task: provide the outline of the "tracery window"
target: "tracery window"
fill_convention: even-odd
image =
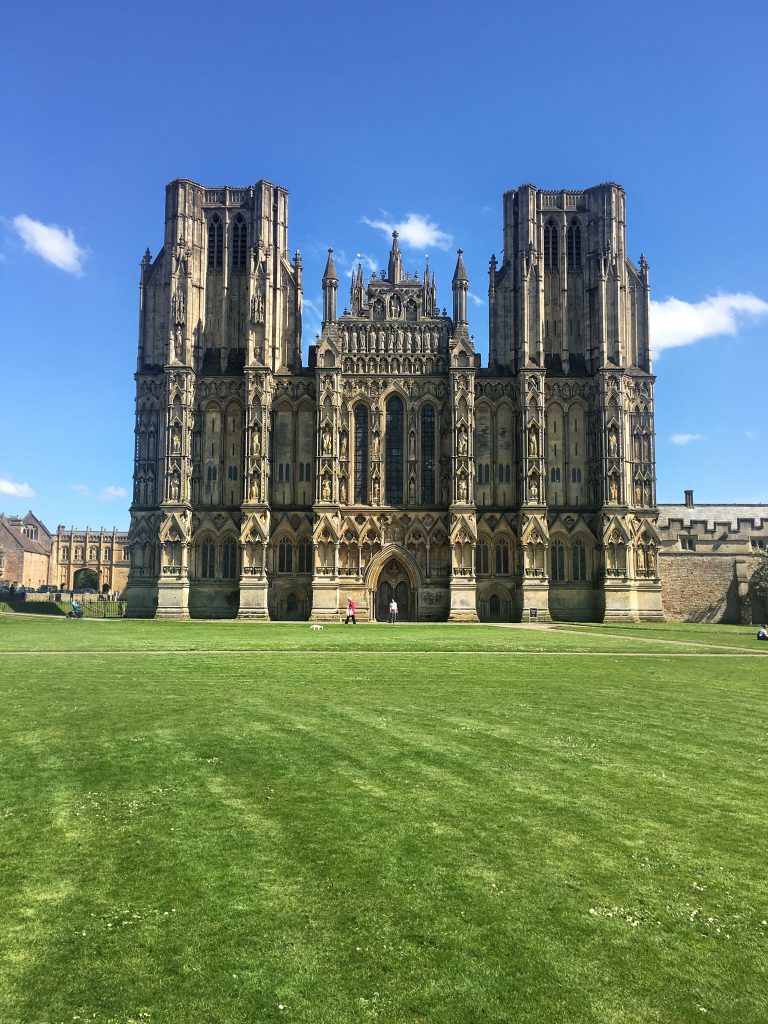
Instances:
[[[298,573],[312,573],[312,547],[311,543],[307,538],[303,538],[298,546]]]
[[[234,540],[231,539],[224,542],[221,549],[222,578],[227,579],[235,578],[237,571],[237,548]]]
[[[580,483],[582,479],[582,473],[581,468],[577,467],[572,467],[572,482],[576,483]]]
[[[369,430],[369,409],[363,404],[359,404],[355,407],[354,414],[355,447],[354,454],[354,501],[359,504],[366,504],[368,500]]]
[[[216,567],[216,550],[215,543],[211,540],[207,540],[202,543],[201,574],[202,578],[214,578]]]
[[[581,269],[582,259],[581,229],[578,221],[574,218],[568,227],[567,234],[567,257],[568,269],[571,271]]]
[[[550,576],[553,581],[563,581],[565,578],[565,550],[562,541],[557,540],[550,546]]]
[[[247,246],[247,227],[244,218],[239,213],[234,221],[232,239],[232,264],[233,270],[241,271],[246,269]]]
[[[222,270],[223,255],[223,227],[221,219],[216,213],[211,219],[208,226],[208,271],[219,272]]]
[[[573,581],[582,581],[587,580],[587,554],[586,547],[583,541],[577,540],[574,544],[571,551],[572,571],[571,575]]]
[[[278,545],[278,572],[283,573],[290,573],[293,569],[293,547],[289,538],[282,538]]]
[[[551,482],[556,483],[560,482],[561,478],[561,472],[560,468],[554,467],[550,469],[550,478]]]
[[[390,505],[403,505],[403,427],[404,413],[403,402],[399,396],[393,395],[386,403],[386,457],[385,461],[386,481],[386,488],[385,493],[386,503]]]
[[[554,221],[551,219],[546,222],[544,233],[544,262],[545,270],[556,270],[558,267],[558,230]]]
[[[495,569],[496,575],[509,575],[509,546],[507,540],[500,540],[497,544],[495,550]]]
[[[476,553],[476,572],[481,575],[488,575],[490,571],[490,552],[489,545],[482,540],[478,542]]]
[[[433,505],[435,500],[435,411],[433,405],[426,405],[422,408],[421,417],[421,501],[422,505]]]

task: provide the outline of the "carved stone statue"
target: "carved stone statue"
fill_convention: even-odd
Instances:
[[[180,486],[178,477],[174,474],[171,478],[170,483],[169,493],[171,501],[178,501],[180,494]]]
[[[378,504],[380,496],[380,485],[377,477],[373,482],[373,502]]]
[[[326,425],[323,429],[322,438],[322,451],[323,455],[330,455],[332,450],[332,436],[330,428]]]
[[[348,494],[347,483],[346,479],[342,479],[340,485],[340,499],[341,503],[346,504],[348,499]]]
[[[412,461],[416,459],[416,435],[412,432],[409,437],[409,457]]]
[[[538,501],[539,495],[539,489],[537,481],[534,477],[530,483],[530,496],[532,501]]]
[[[613,458],[617,457],[618,453],[618,442],[617,431],[613,427],[609,432],[608,444],[609,450],[609,456]]]
[[[635,484],[635,502],[638,506],[642,504],[642,487],[640,483]]]
[[[331,488],[329,480],[326,476],[325,478],[324,476],[321,488],[321,498],[325,501],[329,501],[331,497]]]
[[[342,459],[346,459],[348,454],[348,444],[346,431],[341,434],[341,446],[340,450]]]
[[[459,430],[458,441],[458,454],[462,456],[466,456],[468,452],[468,438],[466,429],[463,425]]]
[[[260,456],[261,450],[260,427],[257,425],[252,428],[251,437],[251,452],[254,457]]]
[[[181,325],[177,324],[174,330],[174,354],[176,359],[180,359],[183,351],[183,334]]]
[[[179,428],[175,425],[172,429],[171,442],[171,448],[172,454],[179,454],[181,450],[181,441]]]
[[[468,490],[466,478],[462,477],[458,483],[458,499],[463,502],[467,500]]]
[[[373,434],[373,443],[372,447],[373,453],[373,458],[378,460],[380,453],[380,438],[378,432],[375,431]]]
[[[613,503],[617,502],[618,498],[618,485],[615,477],[612,476],[610,479],[609,488],[609,501]]]
[[[260,501],[260,493],[261,489],[260,484],[260,478],[257,472],[251,476],[250,487],[250,498],[255,501]]]
[[[528,454],[530,458],[536,458],[538,455],[538,442],[537,431],[535,427],[529,428],[528,447]]]
[[[415,481],[412,477],[409,481],[409,501],[414,502],[415,501],[416,491]]]

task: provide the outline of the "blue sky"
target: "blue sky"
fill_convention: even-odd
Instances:
[[[487,353],[487,265],[501,247],[501,194],[520,183],[576,188],[614,179],[628,191],[628,254],[649,259],[656,330],[658,496],[661,502],[679,501],[686,486],[703,502],[768,501],[766,397],[768,319],[766,81],[764,50],[768,17],[764,4],[736,0],[724,8],[684,2],[521,4],[414,3],[410,5],[203,3],[55,4],[45,0],[6,11],[0,89],[4,145],[0,159],[0,355],[3,413],[0,437],[0,512],[36,511],[48,525],[129,525],[139,259],[162,242],[164,185],[174,177],[239,186],[265,177],[290,189],[289,245],[302,251],[305,270],[305,350],[314,337],[326,247],[334,246],[340,271],[361,251],[374,267],[386,266],[387,232],[375,223],[401,225],[405,269],[421,269],[427,251],[437,276],[439,302],[448,307],[456,246],[463,247],[472,291],[471,326],[481,353]]]

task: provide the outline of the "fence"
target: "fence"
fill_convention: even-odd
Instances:
[[[62,600],[52,595],[50,601],[27,601],[22,598],[6,599],[0,599],[0,611],[53,616],[68,616],[72,610],[72,604],[70,600]],[[119,619],[125,616],[126,602],[122,600],[118,601],[94,600],[81,600],[77,602],[83,613],[83,618]]]

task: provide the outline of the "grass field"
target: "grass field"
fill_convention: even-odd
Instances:
[[[91,622],[0,615],[0,949],[1,1024],[140,1024],[257,1024],[280,1019],[311,1023],[549,1024],[716,1021],[762,1024],[768,1019],[767,660],[748,629],[721,636],[716,628],[541,630],[438,626],[334,626],[312,634],[306,624]]]

